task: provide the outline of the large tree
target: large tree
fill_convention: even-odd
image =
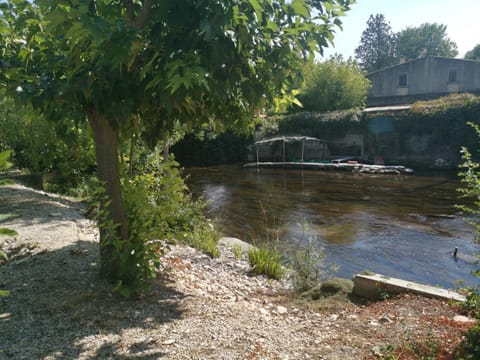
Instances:
[[[370,15],[370,16],[367,22],[367,27],[362,34],[360,44],[355,50],[356,58],[358,59],[363,70],[370,72],[375,71],[390,66],[396,62],[395,53],[395,48],[396,38],[395,34],[392,30],[390,25],[385,18],[383,14]]]
[[[321,112],[364,107],[366,102],[368,89],[371,85],[356,61],[352,59],[345,60],[341,55],[335,55],[328,60],[323,62],[307,64],[304,73],[305,80],[299,94],[299,98],[305,110]]]
[[[298,81],[298,69],[305,60],[310,59],[333,39],[334,30],[340,23],[339,18],[353,1],[347,0],[245,0],[212,1],[208,0],[68,0],[48,1],[0,0],[0,42],[2,55],[0,82],[10,93],[40,109],[48,118],[60,121],[65,118],[87,121],[93,128],[99,179],[104,182],[108,199],[108,218],[116,230],[114,236],[121,241],[128,241],[129,231],[122,193],[118,157],[118,143],[120,131],[135,120],[135,130],[151,144],[164,137],[178,124],[189,127],[208,122],[219,130],[233,127],[246,128],[260,109],[291,98],[290,86]],[[112,260],[112,233],[101,232],[102,273],[114,281],[119,264]]]
[[[433,23],[425,23],[417,27],[408,27],[397,34],[397,56],[406,58],[413,59],[430,55],[435,56],[454,57],[458,54],[456,42],[451,41],[447,34],[447,26],[443,24]]]
[[[464,58],[470,60],[480,60],[480,44],[478,44],[471,50],[466,53]]]

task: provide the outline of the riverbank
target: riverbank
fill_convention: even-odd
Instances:
[[[85,207],[77,201],[15,185],[0,188],[0,213],[11,213],[18,216],[0,222],[1,226],[16,229],[18,237],[1,238],[0,245],[12,258],[11,264],[0,266],[0,288],[10,290],[10,296],[0,301],[0,359],[21,358],[50,359],[65,358],[88,359],[98,358],[125,359],[131,358],[158,359],[376,359],[413,341],[438,342],[442,358],[454,358],[455,348],[461,340],[463,330],[472,325],[461,317],[457,308],[439,300],[406,295],[375,303],[364,304],[349,302],[300,302],[292,297],[287,283],[250,275],[250,267],[247,261],[236,258],[233,251],[223,248],[221,258],[213,259],[191,248],[174,245],[163,260],[164,270],[147,295],[135,300],[126,300],[112,295],[108,284],[99,278],[98,235],[94,224],[84,216]]]

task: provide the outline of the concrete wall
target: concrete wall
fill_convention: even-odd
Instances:
[[[393,104],[410,103],[419,100],[426,100],[431,99],[455,92],[465,92],[480,93],[480,62],[476,61],[427,56],[427,57],[413,60],[371,73],[367,76],[372,83],[372,88],[370,89],[367,106],[381,106]]]

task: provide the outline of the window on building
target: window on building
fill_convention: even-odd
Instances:
[[[450,70],[448,76],[448,82],[457,82],[457,71],[455,70]]]
[[[398,86],[401,87],[406,87],[407,85],[407,73],[400,73],[398,79]]]

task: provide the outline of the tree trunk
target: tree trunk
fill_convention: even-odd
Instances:
[[[93,130],[97,164],[97,175],[100,181],[104,183],[105,189],[110,203],[107,209],[108,213],[107,216],[108,220],[119,226],[116,229],[117,234],[107,234],[108,229],[100,230],[100,238],[101,275],[113,281],[118,270],[119,264],[112,257],[113,245],[109,243],[109,238],[114,235],[125,241],[128,239],[128,227],[127,218],[122,195],[118,155],[118,145],[117,132],[111,125],[108,119],[95,110],[90,110],[87,115],[89,122]]]

